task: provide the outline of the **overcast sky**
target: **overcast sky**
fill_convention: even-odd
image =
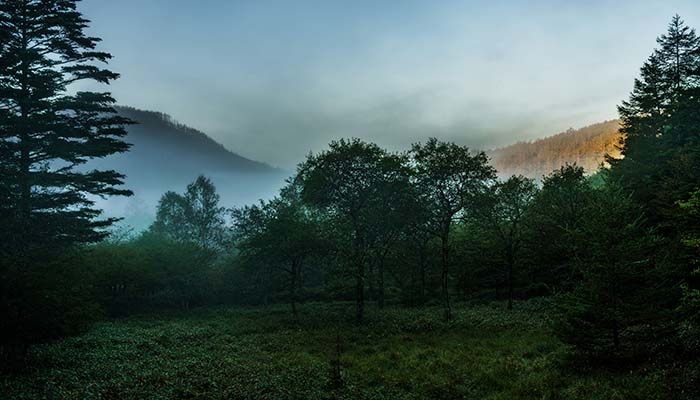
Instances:
[[[479,148],[489,148],[538,137],[616,117],[616,105],[628,95],[639,67],[655,46],[655,37],[664,32],[673,14],[679,13],[690,26],[700,27],[700,1],[594,1],[566,1],[336,0],[248,0],[85,0],[79,7],[92,22],[91,33],[103,38],[102,49],[113,53],[112,68],[123,76],[109,88],[121,104],[168,113],[181,122],[201,130],[239,154],[286,168],[292,167],[311,150],[320,150],[332,139],[354,136],[370,140],[392,149],[405,149],[413,142],[434,136]]]

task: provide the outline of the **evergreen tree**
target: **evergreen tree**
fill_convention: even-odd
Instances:
[[[3,219],[3,244],[13,249],[26,249],[37,244],[68,245],[73,243],[98,241],[106,235],[104,228],[115,222],[114,218],[98,220],[100,211],[94,207],[93,196],[130,195],[130,191],[118,188],[124,176],[114,171],[87,171],[83,166],[88,160],[126,151],[130,146],[121,140],[126,133],[123,127],[129,121],[116,115],[112,106],[115,101],[108,93],[80,92],[69,94],[69,85],[81,81],[92,81],[107,84],[119,75],[99,66],[111,58],[110,54],[95,50],[100,39],[85,34],[88,23],[77,10],[75,0],[7,0],[0,2],[0,136],[0,156],[1,190],[0,215]]]
[[[686,278],[682,285],[683,293],[683,311],[695,324],[700,323],[700,190],[696,190],[691,195],[689,200],[680,202],[678,204],[688,220],[683,233],[682,240],[683,244],[689,248],[692,252],[691,257],[691,271]]]
[[[574,346],[581,354],[596,358],[631,358],[641,357],[653,351],[672,330],[673,297],[668,293],[674,291],[660,252],[662,243],[652,230],[646,228],[638,206],[625,191],[613,183],[595,193],[595,198],[590,204],[579,233],[579,240],[586,245],[579,257],[581,276],[580,285],[572,292],[561,297],[562,317],[557,327],[557,332],[563,341]]]
[[[700,184],[700,175],[697,168],[700,156],[697,150],[700,143],[700,133],[697,129],[700,118],[700,97],[700,38],[676,15],[671,21],[667,33],[656,39],[659,46],[642,66],[640,78],[635,80],[634,88],[628,101],[624,101],[619,108],[621,120],[621,151],[624,158],[616,160],[609,158],[612,168],[612,176],[618,179],[625,188],[631,191],[636,201],[646,206],[648,221],[652,224],[663,224],[670,214],[678,210],[672,205]]]

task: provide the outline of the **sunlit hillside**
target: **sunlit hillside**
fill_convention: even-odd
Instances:
[[[502,176],[509,176],[513,174],[520,174],[537,179],[566,164],[576,164],[583,167],[587,173],[594,173],[603,162],[606,154],[617,157],[621,154],[617,146],[619,138],[619,120],[610,120],[585,127],[577,130],[571,129],[555,135],[528,142],[521,142],[489,152],[493,164]]]

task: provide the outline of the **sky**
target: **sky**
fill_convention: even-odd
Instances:
[[[700,0],[657,1],[451,0],[196,0],[83,0],[79,8],[91,22],[90,34],[103,38],[101,49],[114,55],[109,67],[122,77],[108,87],[120,104],[167,113],[175,119],[204,132],[238,154],[284,168],[292,168],[310,152],[322,150],[330,140],[356,136],[394,150],[407,149],[411,143],[435,137],[480,149],[489,149],[615,118],[617,105],[628,96],[640,66],[655,47],[655,38],[664,32],[672,16],[677,13],[691,26],[700,28]]]

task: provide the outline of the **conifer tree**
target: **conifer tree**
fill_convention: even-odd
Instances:
[[[682,310],[695,325],[698,330],[697,324],[700,323],[700,189],[693,192],[689,200],[677,203],[687,218],[686,225],[682,239],[682,243],[691,250],[691,264],[692,270],[688,275],[682,285],[683,293],[683,305]]]
[[[635,80],[634,88],[628,101],[624,101],[619,108],[621,120],[621,151],[624,158],[616,160],[609,159],[612,166],[612,176],[618,179],[625,188],[631,191],[636,201],[647,206],[647,218],[651,224],[660,224],[668,217],[667,213],[677,211],[673,204],[700,184],[700,174],[696,171],[700,157],[695,149],[700,145],[700,133],[696,128],[700,122],[700,98],[700,37],[676,15],[671,21],[667,33],[656,39],[659,46],[642,66],[640,78]]]
[[[85,31],[89,23],[76,8],[77,0],[5,0],[0,3],[0,134],[0,156],[1,190],[0,215],[3,219],[3,244],[15,249],[26,249],[36,244],[69,245],[75,243],[96,241],[105,236],[104,228],[116,221],[112,218],[96,219],[101,212],[94,207],[94,196],[131,195],[130,191],[120,188],[123,176],[115,171],[89,170],[83,165],[89,160],[128,150],[129,145],[122,140],[126,133],[123,126],[130,121],[117,115],[112,107],[115,101],[109,93],[83,92],[71,93],[70,85],[83,80],[106,84],[118,78],[117,74],[101,67],[111,58],[110,54],[96,50],[99,38],[88,36]]]
[[[662,244],[652,230],[644,226],[643,216],[635,202],[620,188],[613,184],[609,184],[595,193],[595,199],[589,205],[585,219],[578,233],[580,239],[585,246],[578,260],[581,264],[581,282],[577,288],[559,299],[562,313],[556,330],[561,339],[581,353],[594,358],[634,358],[649,354],[672,329],[672,311],[675,299],[669,293],[675,290],[669,283],[665,262],[660,252]]]

